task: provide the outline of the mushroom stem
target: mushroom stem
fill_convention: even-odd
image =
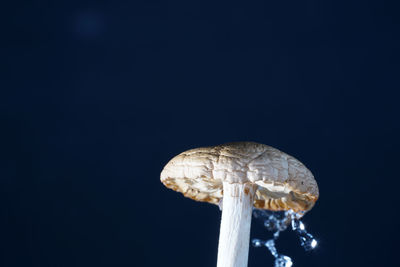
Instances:
[[[223,182],[223,193],[222,214],[219,239],[217,267],[247,267],[251,223],[253,202],[255,189],[254,185],[248,184],[244,184]]]

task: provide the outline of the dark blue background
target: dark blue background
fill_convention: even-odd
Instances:
[[[193,201],[165,188],[159,181],[159,174],[170,158],[187,149],[235,141],[255,141],[276,147],[296,157],[312,170],[320,186],[320,198],[315,207],[304,219],[306,226],[319,239],[320,247],[311,253],[304,253],[293,233],[287,231],[278,243],[278,250],[293,258],[296,266],[393,266],[398,264],[399,230],[398,206],[400,130],[399,123],[399,9],[395,1],[179,1],[12,1],[2,8],[0,103],[0,227],[0,265],[29,267],[114,266],[215,266],[216,260],[220,213],[217,207]],[[273,259],[266,250],[251,248],[248,267],[272,266]],[[254,220],[251,235],[264,238],[270,235]]]

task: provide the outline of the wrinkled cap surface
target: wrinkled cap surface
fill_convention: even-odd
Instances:
[[[303,164],[293,157],[267,145],[251,142],[236,142],[217,146],[192,149],[184,152],[170,160],[161,173],[161,182],[167,187],[195,200],[218,204],[223,196],[223,182],[246,184],[251,184],[255,185],[254,208],[267,209],[276,211],[292,209],[297,212],[304,212],[312,208],[319,195],[317,184],[312,174]]]

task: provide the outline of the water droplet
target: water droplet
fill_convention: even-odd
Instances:
[[[300,220],[294,219],[292,221],[292,230],[296,231],[296,232],[300,233],[305,231],[305,227],[303,223]]]
[[[271,239],[267,241],[266,240],[265,245],[269,250],[274,257],[277,257],[278,255],[275,245],[275,243],[273,239]]]
[[[307,251],[314,249],[317,245],[317,242],[310,233],[309,234],[305,228],[305,225],[299,220],[295,219],[293,220],[292,221],[292,229],[297,233],[299,237],[301,242],[301,246]]]
[[[259,239],[253,239],[252,241],[252,245],[255,247],[259,247],[263,246],[263,244],[264,242]]]
[[[299,220],[303,214],[296,213],[291,210],[283,212],[282,211],[274,212],[266,210],[261,210],[255,209],[253,212],[254,217],[259,219],[263,221],[264,226],[270,231],[274,231],[273,238],[266,241],[263,241],[259,239],[253,239],[252,243],[254,247],[258,247],[265,246],[271,253],[275,258],[275,267],[291,267],[293,263],[290,257],[283,255],[278,253],[275,245],[275,241],[279,238],[280,232],[281,232],[287,229],[288,225],[292,224],[291,225],[292,230],[298,235],[302,246],[306,251],[314,249],[318,243],[313,237],[310,233],[308,233],[303,222]]]
[[[311,247],[314,249],[317,245],[318,243],[314,238],[311,242]]]
[[[278,232],[275,232],[273,236],[275,240],[277,240],[279,236],[280,232],[281,231],[276,231]]]
[[[304,224],[300,221],[299,222],[299,229],[303,231],[305,230],[305,228]]]
[[[270,220],[266,220],[264,223],[264,225],[269,231],[271,229],[273,225],[272,224]]]
[[[287,214],[286,212],[278,211],[279,212],[265,211],[261,211],[255,210],[253,213],[254,217],[263,220],[264,226],[265,227],[270,231],[275,231],[279,230],[280,231],[284,231],[287,227],[288,223],[290,222],[290,218]]]
[[[290,257],[284,255],[280,255],[276,258],[275,263],[275,267],[290,267],[294,264],[293,263]]]
[[[310,233],[306,233],[302,235],[300,235],[301,245],[306,251],[308,251],[313,249],[317,246],[317,242]]]

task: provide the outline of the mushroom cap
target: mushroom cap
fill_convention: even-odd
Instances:
[[[234,142],[217,146],[198,148],[186,151],[176,156],[168,162],[161,173],[161,182],[167,187],[195,200],[218,204],[223,196],[223,182],[245,184],[251,184],[255,185],[254,207],[276,211],[288,210],[292,209],[296,212],[305,212],[311,209],[318,198],[319,194],[317,184],[312,174],[300,161],[285,153],[266,145],[253,142]]]

